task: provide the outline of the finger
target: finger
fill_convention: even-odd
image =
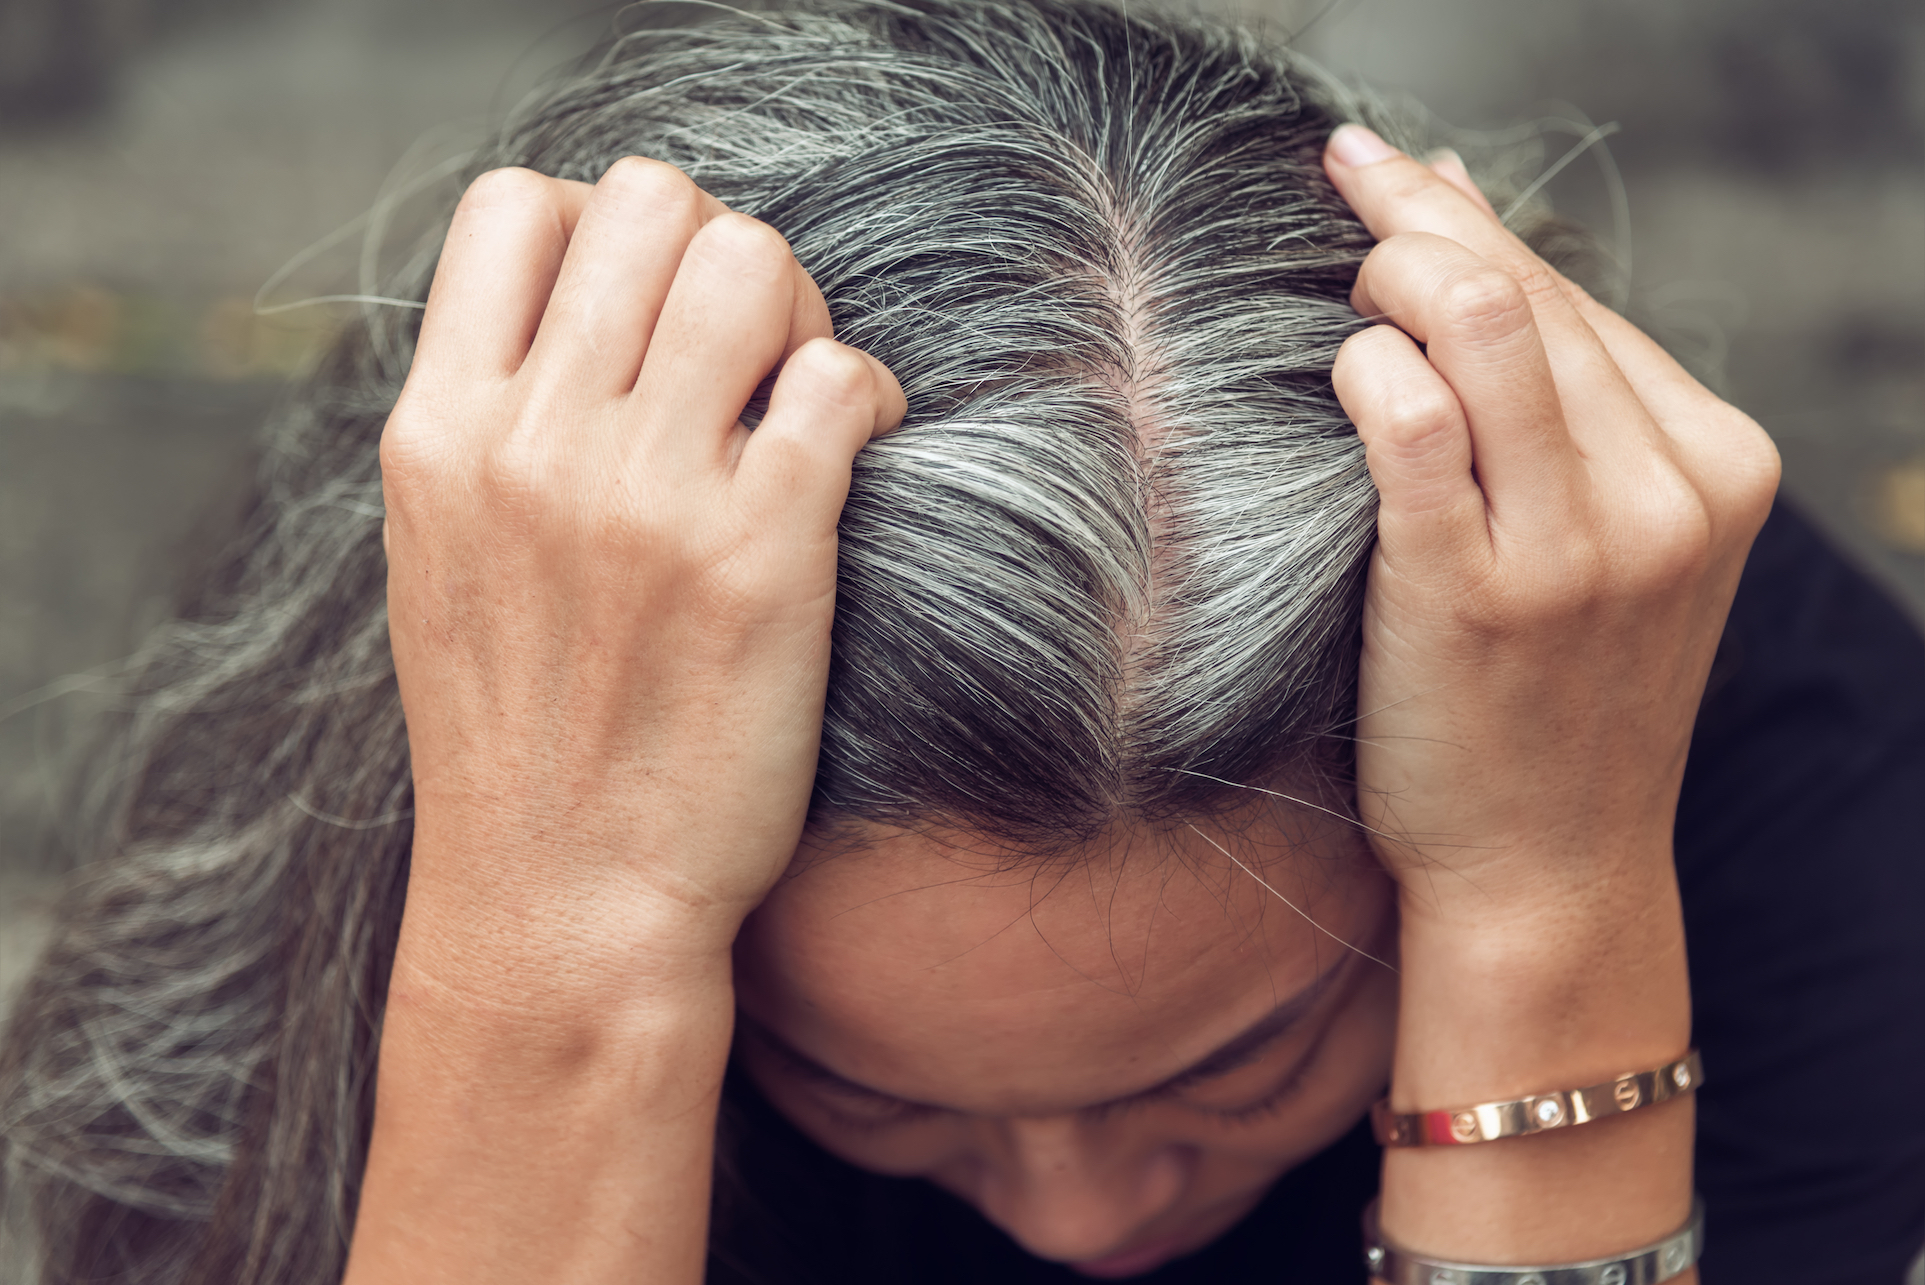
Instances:
[[[718,465],[732,450],[738,418],[760,382],[782,358],[796,323],[796,295],[804,280],[784,239],[765,223],[732,212],[710,221],[689,243],[667,297],[632,396],[640,411],[649,458],[657,463],[682,468]]]
[[[1560,337],[1574,340],[1570,350],[1582,355],[1601,349],[1619,373],[1608,382],[1623,387],[1601,403],[1613,412],[1628,409],[1622,390],[1633,394],[1667,432],[1689,431],[1702,407],[1703,389],[1647,336],[1549,267],[1499,222],[1454,151],[1432,152],[1428,173],[1366,130],[1347,126],[1333,134],[1326,158],[1328,172],[1380,240],[1405,231],[1426,231],[1455,240],[1518,277],[1537,308],[1555,366],[1563,359]],[[1593,369],[1589,356],[1580,356],[1579,365]]]
[[[435,273],[417,344],[416,359],[460,379],[498,377],[514,373],[528,354],[578,219],[592,189],[586,184],[550,178],[526,169],[501,169],[484,173],[470,185],[458,204]]]
[[[1488,199],[1472,177],[1460,154],[1450,147],[1433,150],[1426,158],[1426,163],[1433,172],[1471,199],[1494,219],[1498,217]]]
[[[1426,348],[1428,363],[1454,393],[1465,415],[1478,476],[1494,516],[1533,510],[1555,514],[1567,503],[1581,463],[1567,425],[1563,402],[1530,304],[1516,280],[1453,241],[1413,232],[1382,241],[1364,261],[1357,289],[1373,316],[1384,316]]]
[[[1653,443],[1659,430],[1627,376],[1579,308],[1586,297],[1495,220],[1486,202],[1473,202],[1459,186],[1399,152],[1362,127],[1347,126],[1335,133],[1326,154],[1326,169],[1381,241],[1414,232],[1443,237],[1461,245],[1517,280],[1529,305],[1567,412],[1564,423],[1585,455],[1620,459]],[[1352,302],[1364,316],[1378,316],[1381,306],[1360,283]]]
[[[794,266],[794,283],[795,293],[788,338],[783,351],[774,368],[764,376],[756,391],[756,397],[766,394],[772,387],[775,378],[792,353],[816,338],[834,338],[834,332],[826,302],[813,278],[798,262]]]
[[[1456,184],[1402,155],[1364,128],[1348,125],[1334,132],[1325,156],[1327,174],[1375,235],[1382,239],[1423,231],[1456,241],[1515,277],[1531,304],[1566,412],[1566,429],[1584,456],[1637,467],[1652,447],[1687,464],[1687,473],[1712,490],[1724,469],[1755,476],[1757,482],[1737,489],[1767,495],[1776,481],[1776,457],[1753,422],[1710,396],[1657,345],[1549,267]],[[1355,302],[1364,315],[1374,315],[1378,305],[1361,289]],[[1479,405],[1465,398],[1480,452]]]
[[[1379,241],[1407,232],[1425,232],[1455,241],[1516,278],[1536,311],[1547,343],[1598,344],[1565,292],[1563,280],[1515,235],[1501,225],[1487,203],[1472,199],[1453,182],[1393,148],[1362,125],[1345,125],[1333,133],[1324,156],[1326,172],[1347,202]]]
[[[769,411],[746,445],[736,471],[737,484],[748,489],[751,502],[774,512],[787,512],[806,529],[832,531],[847,497],[852,461],[863,445],[899,425],[907,409],[900,383],[881,362],[864,352],[829,339],[816,339],[798,349],[784,365],[772,392]]]
[[[1754,530],[1762,522],[1779,484],[1780,462],[1775,446],[1754,419],[1709,391],[1661,347],[1625,318],[1585,296],[1581,302],[1587,318],[1670,444],[1670,455],[1712,504],[1713,512],[1721,512],[1727,499],[1735,509],[1735,521]]]
[[[1473,472],[1473,447],[1468,423],[1458,397],[1407,335],[1391,326],[1374,326],[1350,337],[1340,350],[1331,374],[1338,398],[1365,444],[1368,466],[1380,496],[1378,530],[1386,555],[1431,560],[1489,548],[1484,496]]]
[[[1577,308],[1654,418],[1672,436],[1689,435],[1708,404],[1720,401],[1656,342],[1631,322],[1574,285],[1570,291]]]
[[[802,346],[815,339],[833,337],[833,328],[825,299],[813,278],[799,263],[794,263],[795,289],[789,336],[781,356],[784,361]]]
[[[580,216],[542,319],[530,358],[543,377],[569,389],[604,395],[624,393],[633,387],[659,315],[687,246],[704,226],[727,210],[673,166],[633,156],[617,161],[597,183]]]

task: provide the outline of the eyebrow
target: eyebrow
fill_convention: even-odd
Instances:
[[[1351,956],[1348,952],[1296,994],[1280,1002],[1252,1025],[1188,1067],[1143,1090],[1080,1108],[1086,1111],[1103,1110],[1164,1095],[1229,1074],[1259,1059],[1266,1048],[1309,1014],[1350,962]],[[802,1075],[843,1091],[931,1110],[952,1109],[904,1098],[849,1079],[800,1052],[766,1026],[738,1011],[738,1023]]]

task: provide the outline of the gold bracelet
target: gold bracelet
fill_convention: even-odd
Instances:
[[[1393,1113],[1386,1098],[1372,1108],[1373,1127],[1380,1146],[1399,1147],[1470,1144],[1541,1133],[1639,1109],[1697,1089],[1703,1074],[1698,1050],[1692,1049],[1679,1059],[1650,1071],[1627,1074],[1605,1083],[1572,1090],[1559,1090],[1518,1099],[1449,1109],[1408,1113]]]

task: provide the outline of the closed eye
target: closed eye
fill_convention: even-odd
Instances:
[[[742,1023],[761,1048],[779,1060],[790,1074],[805,1082],[825,1108],[851,1127],[870,1129],[890,1127],[942,1114],[941,1108],[894,1097],[844,1079],[809,1059],[797,1055],[784,1042],[771,1038],[761,1028]]]
[[[1214,1118],[1233,1124],[1247,1124],[1273,1115],[1285,1105],[1301,1088],[1310,1059],[1306,1057],[1296,1065],[1280,1086],[1257,1101],[1233,1108],[1195,1108]]]
[[[831,1099],[824,1105],[847,1124],[862,1128],[885,1128],[926,1119],[943,1113],[941,1108],[876,1093],[835,1077],[811,1077],[810,1082],[821,1098]]]
[[[1279,1109],[1297,1090],[1304,1071],[1319,1051],[1328,1027],[1318,1031],[1278,1087],[1257,1101],[1222,1109],[1187,1100],[1190,1091],[1258,1061],[1302,1018],[1310,1014],[1351,960],[1346,955],[1298,995],[1276,1007],[1268,1017],[1190,1069],[1146,1091],[1084,1108],[1085,1117],[1101,1120],[1131,1108],[1174,1099],[1198,1114],[1231,1122],[1256,1120]],[[845,1078],[800,1053],[758,1023],[741,1016],[737,1028],[780,1062],[788,1073],[808,1084],[821,1104],[849,1126],[867,1129],[891,1128],[951,1113],[944,1107],[894,1097]]]
[[[1233,1107],[1215,1107],[1193,1104],[1191,1108],[1214,1118],[1233,1124],[1247,1124],[1271,1116],[1283,1107],[1298,1093],[1309,1070],[1316,1062],[1324,1047],[1329,1031],[1329,1024],[1325,1023],[1290,1066],[1279,1084],[1257,1100]]]

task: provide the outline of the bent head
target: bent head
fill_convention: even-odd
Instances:
[[[731,207],[774,224],[821,287],[840,338],[882,359],[904,385],[908,419],[860,455],[842,522],[833,659],[809,845],[740,942],[741,1061],[772,1102],[825,1147],[872,1171],[928,1177],[971,1202],[1036,1254],[1119,1276],[1205,1244],[1250,1208],[1277,1174],[1346,1132],[1385,1081],[1395,989],[1384,966],[1388,889],[1344,817],[1362,583],[1376,505],[1361,448],[1328,383],[1335,350],[1358,325],[1347,291],[1371,240],[1322,176],[1323,140],[1355,106],[1305,66],[1230,29],[1126,15],[1097,3],[997,4],[923,0],[906,8],[836,4],[636,37],[579,93],[552,103],[504,162],[589,181],[629,151],[672,162]],[[1317,800],[1284,803],[1252,786]]]

